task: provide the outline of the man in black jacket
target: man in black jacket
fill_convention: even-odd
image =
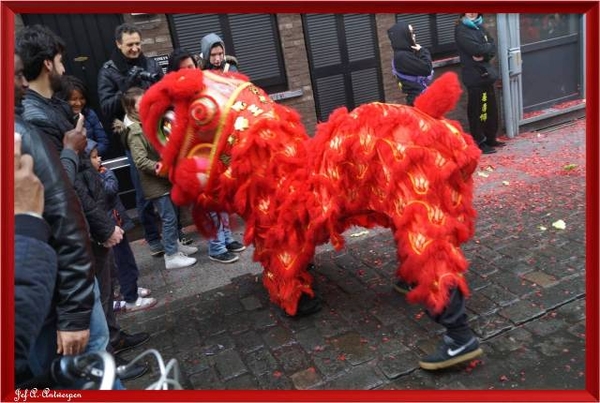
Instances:
[[[114,123],[115,119],[122,121],[125,114],[121,101],[123,93],[133,86],[145,89],[164,76],[162,71],[154,59],[148,58],[142,53],[141,44],[141,31],[132,24],[121,24],[115,30],[115,41],[116,47],[113,51],[109,60],[104,63],[98,74],[98,94],[102,112],[106,126],[115,129]],[[129,162],[131,179],[136,193],[136,205],[139,218],[144,230],[144,236],[154,257],[164,253],[164,249],[160,239],[160,233],[156,224],[158,218],[154,210],[153,204],[144,198],[138,175],[130,153],[127,147],[125,151]]]
[[[29,82],[29,87],[26,91],[23,103],[25,119],[39,129],[47,140],[53,144],[59,152],[63,151],[64,134],[73,130],[73,123],[69,119],[72,115],[69,104],[53,96],[60,87],[60,78],[65,69],[62,63],[62,54],[64,50],[64,42],[46,27],[38,25],[24,28],[17,34],[16,49],[23,61],[23,74]],[[97,206],[97,202],[89,195],[87,186],[77,174],[73,183],[89,229],[89,234],[86,238],[89,249],[91,235],[93,241],[108,249],[122,240],[123,230],[106,220],[105,211]],[[121,331],[116,323],[109,323],[113,343],[124,343],[129,346],[137,345],[149,339],[149,334],[143,333],[129,335]],[[58,332],[59,354],[78,354],[83,350],[71,351],[60,347],[63,343],[63,335]],[[107,270],[108,266],[97,261],[93,268],[93,274],[100,275],[100,271]],[[81,131],[83,126],[82,116],[80,114],[76,130]],[[103,294],[102,299],[104,305],[108,298]],[[95,256],[93,248],[89,256]],[[52,169],[61,170],[60,165]],[[142,373],[143,367],[137,373]],[[112,314],[112,301],[110,306]]]
[[[53,301],[39,336],[35,340],[36,358],[29,369],[29,376],[39,375],[47,369],[55,355],[58,347],[59,354],[73,355],[82,353],[88,341],[90,316],[93,303],[93,271],[86,225],[79,201],[65,170],[61,169],[61,163],[59,155],[48,139],[39,132],[37,128],[25,122],[21,116],[22,111],[21,100],[24,88],[27,84],[23,74],[23,67],[19,56],[15,54],[15,132],[21,133],[23,153],[29,154],[35,162],[34,171],[44,186],[44,204],[43,217],[51,227],[50,245],[57,253],[58,264]]]

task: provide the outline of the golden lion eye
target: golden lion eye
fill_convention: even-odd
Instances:
[[[190,115],[197,125],[203,125],[201,126],[210,125],[215,119],[219,113],[219,108],[216,102],[210,97],[203,97],[193,102],[190,108]]]
[[[173,110],[167,110],[163,116],[159,125],[158,140],[164,145],[167,143],[168,139],[171,134],[173,125],[175,121],[175,114]]]

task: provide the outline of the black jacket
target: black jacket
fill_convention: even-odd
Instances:
[[[485,29],[482,24],[476,28],[467,26],[460,21],[455,28],[455,40],[459,54],[462,68],[461,72],[463,84],[467,87],[473,87],[486,86],[494,83],[498,78],[498,74],[497,69],[489,62],[495,57],[496,51],[496,46],[494,40]],[[473,60],[473,56],[481,56],[485,59],[480,62]]]
[[[136,86],[146,89],[153,83],[145,80],[140,80],[132,82],[128,82],[128,73],[133,66],[137,66],[152,74],[158,74],[161,78],[163,74],[162,70],[156,61],[152,58],[147,58],[142,54],[136,59],[127,59],[119,49],[115,49],[111,55],[111,59],[104,63],[98,74],[98,95],[102,113],[107,127],[111,127],[113,119],[123,120],[125,114],[121,102],[121,98],[123,93],[132,86]]]
[[[100,176],[91,165],[91,163],[88,158],[82,158],[82,160],[75,184],[76,190],[82,205],[83,209],[89,228],[91,239],[98,243],[102,243],[109,239],[114,231],[116,225],[115,221],[107,217],[106,196]]]
[[[53,305],[47,320],[57,319],[57,326],[59,330],[75,331],[88,329],[94,299],[93,290],[93,281],[92,256],[86,224],[79,200],[61,164],[57,151],[48,138],[22,119],[18,108],[15,117],[15,131],[22,135],[22,152],[31,155],[34,161],[34,171],[44,185],[44,218],[51,228],[51,236],[49,242],[58,255],[58,270]]]
[[[396,70],[404,75],[413,76],[416,80],[411,80],[395,77],[401,82],[403,92],[414,97],[418,96],[425,88],[424,84],[416,81],[419,76],[423,79],[419,80],[428,83],[424,78],[431,75],[433,71],[433,66],[431,56],[429,50],[423,47],[417,51],[410,47],[415,45],[408,27],[409,23],[399,21],[388,30],[388,34],[394,54],[394,65]]]
[[[44,321],[51,309],[57,273],[57,257],[53,248],[47,243],[50,236],[50,228],[43,219],[24,214],[16,214],[15,219],[15,239],[14,298],[15,320],[15,384],[18,385],[26,380],[31,376],[28,371],[30,351],[41,331]]]

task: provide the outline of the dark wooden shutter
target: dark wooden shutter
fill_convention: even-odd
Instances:
[[[455,13],[437,13],[435,14],[396,14],[396,21],[401,20],[411,24],[416,34],[416,40],[422,46],[428,48],[434,57],[442,57],[449,56],[456,53],[454,37],[454,27],[459,14]]]
[[[383,100],[383,94],[376,30],[374,15],[370,14],[305,14],[303,18],[305,36],[317,111],[318,121],[325,121],[333,110],[344,105],[350,110],[363,103]]]
[[[169,19],[172,33],[176,46],[184,48],[195,53],[200,53],[200,41],[203,36],[210,33],[216,33],[224,40],[227,54],[235,56],[238,60],[240,72],[246,75],[256,84],[269,92],[287,90],[287,82],[275,15],[269,14],[172,14]]]

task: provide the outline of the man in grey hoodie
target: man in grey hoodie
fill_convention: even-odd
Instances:
[[[238,72],[237,64],[237,60],[234,56],[226,55],[224,41],[216,33],[211,33],[201,38],[200,68],[203,70],[220,70],[224,72]]]

